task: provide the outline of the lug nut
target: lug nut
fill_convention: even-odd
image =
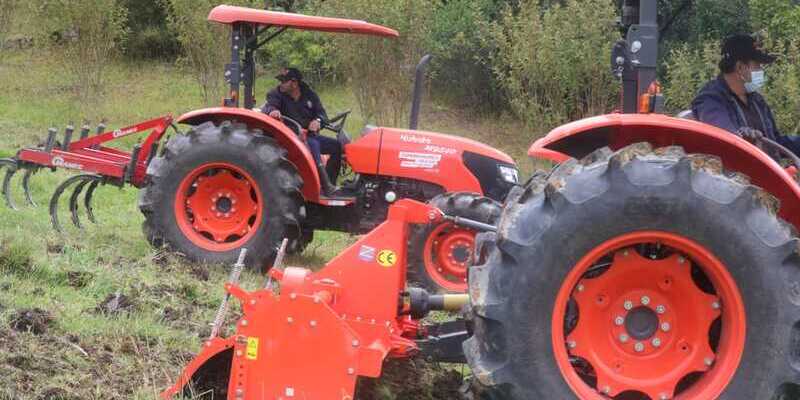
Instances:
[[[712,301],[712,308],[716,310],[720,309],[720,303],[718,301],[714,301],[713,303]]]
[[[629,340],[629,339],[628,335],[623,333],[624,334],[620,334],[619,338],[620,342],[625,343]]]
[[[661,305],[658,305],[656,308],[656,312],[659,314],[664,314],[665,310],[665,306]]]
[[[580,292],[584,291],[585,288],[583,284],[579,284],[577,287],[577,290]]]
[[[683,256],[679,256],[678,258],[678,262],[681,264],[684,264],[686,260]]]
[[[709,357],[707,357],[704,359],[704,363],[706,366],[710,366],[712,365],[714,361],[713,358]]]
[[[617,316],[614,321],[615,325],[620,326],[624,324],[624,318],[621,316]]]
[[[661,325],[661,327],[662,331],[667,332],[672,328],[668,322],[663,322]]]
[[[627,300],[626,300],[623,305],[624,309],[629,311],[633,308],[633,304],[631,301]]]
[[[634,346],[634,350],[637,352],[642,352],[644,349],[644,344],[640,342],[637,342]]]
[[[653,338],[651,342],[652,346],[658,348],[656,347],[660,347],[661,343],[661,340],[658,338]]]
[[[665,393],[661,393],[659,396],[659,400],[669,400],[669,395]]]
[[[568,341],[567,344],[570,349],[573,349],[577,347],[577,343],[574,341]]]
[[[602,391],[605,394],[610,394],[611,390],[612,389],[608,386],[605,386]]]
[[[650,302],[650,298],[647,296],[642,296],[641,299],[641,304],[646,305],[648,305]]]

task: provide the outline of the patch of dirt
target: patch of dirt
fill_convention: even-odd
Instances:
[[[120,292],[116,292],[108,295],[95,309],[96,312],[113,315],[131,312],[136,308],[135,302],[128,296]]]
[[[190,269],[190,274],[202,281],[208,281],[210,273],[207,267],[203,265],[199,264],[193,264]]]
[[[60,254],[64,252],[65,247],[63,243],[48,243],[46,247],[48,253],[55,254]]]
[[[68,285],[74,288],[82,288],[88,285],[94,278],[94,274],[88,272],[82,271],[66,271],[66,277]]]
[[[457,371],[444,368],[438,364],[426,362],[420,358],[407,360],[388,360],[384,365],[381,377],[377,379],[360,378],[357,384],[355,396],[355,400],[452,400],[461,398],[461,388],[463,384],[462,375]]]
[[[9,322],[9,326],[14,330],[21,332],[30,332],[36,335],[40,335],[46,333],[48,329],[52,324],[54,320],[53,316],[47,311],[37,308],[31,309],[21,309],[12,315]]]

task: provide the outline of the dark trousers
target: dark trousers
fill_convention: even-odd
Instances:
[[[316,164],[322,164],[321,154],[326,154],[330,156],[326,165],[326,171],[332,183],[335,185],[339,174],[341,164],[342,148],[338,140],[318,134],[310,135],[307,138],[308,145]]]

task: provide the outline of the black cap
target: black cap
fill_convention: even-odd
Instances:
[[[756,39],[749,35],[745,34],[737,34],[728,37],[724,40],[722,48],[722,62],[727,64],[732,65],[737,61],[747,62],[752,61],[756,61],[762,64],[772,64],[776,59],[776,57],[765,52],[761,49]]]
[[[302,81],[303,77],[299,70],[295,68],[283,68],[280,73],[274,78],[282,82],[290,80]]]

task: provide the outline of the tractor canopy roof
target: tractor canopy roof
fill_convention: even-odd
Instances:
[[[330,32],[348,33],[392,37],[399,37],[398,32],[389,28],[359,20],[312,16],[292,13],[272,11],[225,5],[220,5],[211,10],[207,20],[225,24],[233,24],[238,22],[251,23],[259,25],[283,27],[306,30]]]

